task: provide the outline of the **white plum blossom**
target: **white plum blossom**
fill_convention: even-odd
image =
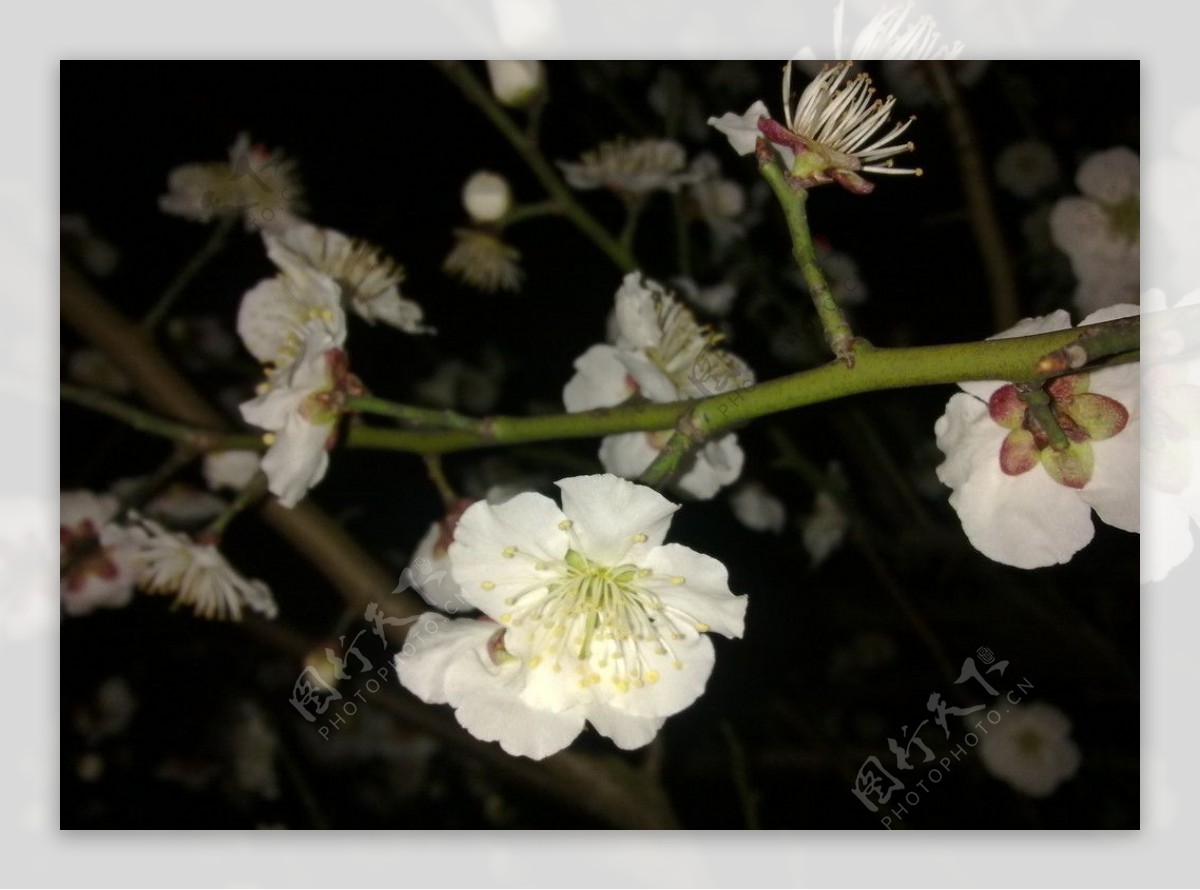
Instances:
[[[543,93],[545,85],[545,70],[542,62],[535,60],[489,60],[485,64],[493,93],[500,102],[511,107],[526,107]]]
[[[259,386],[258,396],[238,406],[245,420],[270,432],[265,439],[269,447],[261,462],[271,492],[287,507],[294,506],[325,474],[329,461],[327,449],[332,444],[345,397],[362,393],[361,383],[349,372],[347,357],[342,348],[346,337],[346,319],[341,305],[342,287],[332,278],[267,234],[268,249],[281,271],[276,277],[262,281],[243,296],[236,328],[248,350],[266,366],[267,381]]]
[[[1118,303],[1135,303],[1139,298],[1140,248],[1140,162],[1137,154],[1128,148],[1118,147],[1091,155],[1077,170],[1076,183],[1082,195],[1061,198],[1051,210],[1050,227],[1054,243],[1069,256],[1077,282],[1074,302],[1081,311],[1088,312]]]
[[[594,345],[575,361],[576,373],[564,388],[563,401],[569,413],[616,406],[637,395],[652,402],[668,402],[714,395],[750,386],[755,375],[741,359],[715,346],[722,336],[698,324],[689,310],[655,282],[635,273],[628,273],[616,295],[615,343]],[[675,484],[681,491],[701,499],[713,497],[720,488],[739,478],[745,458],[734,433],[725,433],[704,444],[692,455]],[[671,431],[624,433],[603,438],[599,456],[607,471],[633,479],[642,474],[670,439]]]
[[[1035,568],[1068,561],[1094,537],[1092,510],[1107,524],[1133,533],[1139,531],[1139,366],[1135,363],[1054,378],[1042,388],[1049,411],[1063,438],[1058,442],[1033,413],[1014,385],[996,381],[963,382],[934,427],[938,445],[946,459],[937,469],[938,478],[953,490],[950,499],[973,546],[993,560],[1022,568]],[[1027,319],[992,339],[1025,336],[1070,328],[1070,317],[1062,309],[1045,317]],[[1084,325],[1137,314],[1136,306],[1118,305],[1085,317]]]
[[[168,530],[153,520],[135,516],[127,527],[111,526],[114,540],[129,548],[140,588],[151,594],[175,594],[175,607],[189,605],[199,618],[240,621],[244,607],[269,618],[275,618],[278,609],[268,586],[264,582],[247,580],[232,567],[216,547]]]
[[[463,185],[461,196],[463,206],[472,220],[478,223],[494,222],[504,217],[512,207],[512,191],[507,179],[501,175],[490,171],[480,170],[470,176]]]
[[[697,178],[688,187],[686,192],[699,216],[709,228],[714,248],[721,250],[745,234],[746,224],[739,219],[745,215],[748,203],[745,189],[735,180],[722,177],[717,159],[709,152],[698,156],[690,167]]]
[[[474,500],[463,498],[449,505],[446,515],[432,524],[414,549],[410,563],[419,570],[419,576],[414,575],[414,589],[431,606],[452,614],[472,608],[463,595],[460,586],[452,577],[449,550],[459,520],[465,510],[473,504]]]
[[[793,187],[806,188],[835,181],[856,194],[869,194],[875,187],[859,173],[921,175],[921,170],[894,167],[893,156],[914,150],[913,143],[892,144],[908,129],[914,118],[894,126],[881,137],[875,134],[888,123],[896,99],[876,100],[870,77],[864,71],[850,78],[852,64],[846,61],[826,68],[804,89],[793,110],[791,103],[792,62],[784,65],[783,88],[784,124],[772,119],[763,101],[757,101],[742,115],[730,113],[710,118],[708,123],[727,136],[736,153],[744,155],[754,152],[761,136],[778,154]]]
[[[60,528],[61,598],[63,610],[71,616],[84,615],[98,608],[118,608],[127,605],[132,599],[136,577],[135,567],[130,549],[124,545],[120,537],[111,533],[111,521],[116,515],[119,505],[118,499],[111,495],[99,495],[89,491],[80,490],[62,492],[60,498]]]
[[[786,524],[787,512],[784,503],[772,494],[760,482],[748,482],[739,486],[730,496],[730,506],[736,518],[749,529],[760,532],[782,533]]]
[[[1023,794],[1037,798],[1049,797],[1061,784],[1077,774],[1082,758],[1079,748],[1071,737],[1071,721],[1059,708],[1042,702],[1007,706],[999,724],[988,725],[986,734],[981,735],[978,748],[981,761],[988,772]]]
[[[194,221],[207,223],[218,217],[243,214],[246,228],[280,232],[296,223],[302,206],[301,197],[302,190],[295,173],[295,163],[278,151],[271,151],[258,144],[252,145],[247,134],[241,133],[229,151],[229,162],[193,163],[174,168],[168,175],[168,193],[158,199],[162,212]]]
[[[729,591],[727,569],[717,560],[664,540],[676,506],[653,490],[608,474],[561,479],[562,508],[543,495],[527,491],[498,506],[478,501],[460,519],[450,551],[453,574],[467,599],[491,620],[458,620],[435,625],[436,632],[411,636],[395,665],[402,684],[427,702],[452,704],[458,721],[476,737],[497,742],[511,754],[541,759],[569,745],[587,724],[628,750],[650,743],[668,717],[690,706],[703,692],[715,662],[709,631],[736,638],[743,634],[746,599]]]
[[[302,352],[293,362],[277,370],[259,395],[239,406],[245,421],[269,431],[264,440],[269,446],[261,461],[261,468],[267,477],[269,489],[284,507],[292,507],[325,476],[329,462],[328,451],[336,437],[336,428],[346,397],[361,394],[363,386],[349,371],[345,353],[339,348],[335,339],[323,325],[316,322],[303,331]]]
[[[381,321],[408,333],[433,333],[432,329],[423,324],[423,310],[418,304],[401,296],[398,288],[405,276],[403,268],[373,245],[360,239],[355,239],[335,230],[302,223],[276,234],[263,233],[268,255],[284,273],[304,265],[332,280],[339,288],[348,307],[369,323]]]
[[[658,189],[676,192],[682,186],[696,181],[701,177],[693,170],[687,170],[686,152],[682,145],[672,139],[651,139],[633,140],[618,139],[600,144],[597,149],[584,153],[578,162],[557,161],[567,182],[574,188],[583,190],[605,188],[621,193],[640,195]]]

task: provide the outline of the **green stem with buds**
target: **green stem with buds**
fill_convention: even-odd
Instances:
[[[489,90],[480,83],[463,61],[445,61],[437,63],[439,68],[462,92],[467,99],[481,110],[518,153],[546,190],[559,205],[564,216],[568,219],[623,271],[628,272],[637,268],[636,260],[630,251],[620,243],[579,203],[538,147],[515,123],[495,99]]]

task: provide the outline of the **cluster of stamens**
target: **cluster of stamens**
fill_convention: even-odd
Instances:
[[[656,656],[667,660],[674,669],[684,668],[675,646],[687,638],[686,630],[704,633],[710,628],[663,601],[657,589],[685,584],[685,577],[660,575],[623,559],[632,547],[647,541],[646,534],[631,535],[624,555],[613,565],[600,564],[585,556],[570,519],[561,521],[559,528],[568,533],[571,546],[561,559],[548,560],[534,556],[514,545],[503,548],[502,558],[527,560],[532,571],[529,585],[504,599],[509,610],[499,617],[509,635],[521,634],[530,670],[546,665],[552,672],[561,673],[565,665],[579,675],[579,687],[585,689],[607,680],[621,693],[657,682],[661,676],[651,663]],[[486,590],[494,589],[496,583],[485,580],[480,586]]]

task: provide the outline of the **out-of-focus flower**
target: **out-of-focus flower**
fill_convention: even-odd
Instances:
[[[120,395],[129,393],[132,387],[128,376],[108,358],[103,351],[92,347],[85,347],[72,352],[67,364],[67,375],[74,381],[89,388]]]
[[[405,276],[403,268],[374,245],[359,239],[351,238],[336,230],[305,224],[298,224],[276,235],[264,234],[268,255],[284,272],[305,263],[338,285],[349,308],[371,324],[379,320],[408,333],[432,333],[433,329],[423,325],[423,310],[417,303],[401,296],[398,288]]]
[[[279,151],[271,151],[258,144],[252,145],[247,134],[241,133],[229,151],[229,162],[194,163],[175,168],[168,174],[168,193],[158,199],[162,212],[194,221],[207,223],[220,216],[243,215],[247,229],[281,231],[298,222],[297,214],[303,210],[301,186],[295,172],[296,164]]]
[[[275,762],[280,744],[279,738],[261,707],[253,701],[245,700],[238,704],[235,721],[231,729],[229,738],[233,785],[240,791],[256,795],[268,800],[278,799],[280,791]]]
[[[126,678],[114,676],[106,679],[100,684],[94,696],[86,705],[74,711],[72,718],[73,727],[92,745],[122,733],[128,726],[138,707],[138,702]]]
[[[113,244],[95,233],[84,216],[76,214],[62,214],[60,218],[60,232],[62,239],[63,252],[74,257],[87,272],[98,277],[102,277],[112,274],[118,264],[119,252]]]
[[[491,233],[476,229],[455,229],[456,243],[444,260],[442,268],[445,273],[462,281],[466,284],[484,292],[510,291],[517,292],[521,286],[524,274],[519,265],[520,252]]]
[[[108,526],[114,541],[129,548],[137,576],[138,586],[150,594],[175,594],[175,606],[190,606],[199,618],[240,621],[244,606],[268,618],[276,617],[278,609],[267,585],[260,581],[247,580],[231,566],[216,547],[194,541],[187,536],[169,531],[153,520],[136,516],[127,527]]]
[[[737,289],[732,283],[722,281],[702,288],[691,278],[680,276],[671,279],[671,285],[693,306],[708,314],[719,317],[728,315],[737,296]]]
[[[569,745],[587,722],[624,749],[641,747],[653,739],[667,717],[686,708],[702,694],[715,660],[707,632],[741,637],[747,600],[731,594],[724,565],[681,545],[663,543],[675,505],[651,489],[608,475],[561,479],[563,508],[539,493],[520,494],[498,507],[479,501],[462,515],[450,551],[453,573],[466,598],[493,620],[441,622],[434,633],[411,637],[395,664],[401,683],[427,702],[451,704],[460,723],[478,738],[498,742],[511,754],[541,759]]]
[[[655,282],[629,272],[616,294],[616,344],[593,346],[575,361],[576,373],[564,388],[564,404],[570,413],[618,405],[637,395],[657,403],[729,393],[753,384],[755,375],[741,359],[715,346],[723,337],[698,324],[689,310]],[[737,480],[745,460],[734,433],[726,433],[706,443],[693,455],[676,482],[678,489],[697,498],[712,498],[721,487]],[[670,439],[670,431],[646,433],[638,432],[604,437],[599,456],[607,471],[635,479],[645,470]]]
[[[481,170],[472,174],[463,185],[461,196],[463,207],[474,222],[479,223],[494,222],[504,217],[512,207],[512,195],[511,188],[506,178],[493,172]]]
[[[1042,702],[1007,706],[999,724],[984,723],[978,748],[981,761],[988,772],[1023,794],[1038,798],[1048,797],[1063,783],[1075,775],[1081,763],[1081,752],[1071,737],[1071,721],[1060,709]],[[972,727],[978,721],[973,718],[965,718]]]
[[[184,365],[193,370],[202,371],[215,367],[226,366],[234,360],[237,354],[237,340],[230,332],[226,320],[210,315],[187,317],[172,317],[167,321],[165,330],[175,349],[175,354]]]
[[[489,348],[482,352],[480,365],[469,364],[459,358],[451,358],[439,363],[431,376],[414,384],[414,392],[418,402],[434,407],[449,409],[461,409],[471,414],[482,415],[491,411],[499,397],[505,371],[503,359],[497,350]]]
[[[132,598],[136,574],[131,552],[110,529],[119,505],[116,497],[81,490],[62,492],[60,500],[60,559],[63,570],[61,580],[62,607],[67,614],[75,616],[87,614],[97,608],[118,608],[127,605]]]
[[[605,188],[621,193],[640,195],[659,189],[675,192],[682,186],[698,179],[696,172],[687,169],[686,153],[682,145],[671,139],[651,139],[633,140],[617,139],[600,145],[597,149],[584,153],[578,162],[557,161],[566,180],[572,187],[583,190]]]
[[[259,468],[260,456],[257,452],[246,450],[234,450],[230,451],[211,452],[205,455],[202,465],[202,471],[206,484],[213,490],[225,489],[239,491],[247,486]]]
[[[952,396],[944,415],[935,423],[936,442],[947,458],[937,469],[939,479],[953,489],[950,499],[973,546],[991,559],[1025,569],[1066,562],[1093,538],[1092,509],[1104,522],[1132,533],[1139,530],[1139,365],[1126,364],[1091,372],[1057,377],[1041,388],[1054,429],[1038,416],[1013,385],[991,381],[961,382],[962,393]],[[1067,312],[1060,310],[1045,317],[1027,319],[992,339],[1031,335],[1071,327]],[[1137,307],[1121,305],[1085,317],[1083,325],[1137,314]]]
[[[1075,181],[1083,195],[1063,197],[1055,204],[1050,217],[1051,234],[1056,245],[1068,255],[1078,283],[1073,301],[1082,312],[1089,312],[1118,303],[1136,303],[1139,297],[1140,248],[1139,244],[1140,212],[1139,157],[1128,148],[1119,147],[1091,155],[1079,168]]]
[[[769,492],[760,482],[747,482],[739,486],[730,496],[730,506],[736,518],[748,528],[754,531],[781,534],[785,527],[787,512],[783,502]]]
[[[850,525],[849,518],[834,497],[826,491],[819,491],[816,495],[812,511],[804,517],[802,525],[802,539],[812,561],[812,565],[817,566],[824,562],[843,542]]]
[[[539,60],[490,60],[485,63],[493,93],[502,104],[519,108],[527,107],[544,94],[546,82],[544,65]]]
[[[212,519],[221,514],[228,505],[225,500],[186,482],[178,481],[170,484],[155,493],[140,509],[144,514],[173,526],[194,526]],[[109,488],[112,494],[131,503],[142,485],[148,481],[146,477],[131,477],[118,480]]]
[[[687,193],[700,217],[709,228],[714,245],[719,251],[744,234],[746,227],[744,221],[738,221],[744,216],[747,206],[746,192],[737,181],[721,177],[719,163],[711,153],[704,153],[696,158],[691,168],[697,179],[688,186]]]
[[[1060,174],[1058,162],[1053,149],[1046,143],[1037,139],[1026,139],[1008,145],[1000,153],[994,165],[998,184],[1019,198],[1030,199],[1058,181]]]
[[[791,103],[791,78],[793,62],[784,66],[783,89],[784,125],[771,118],[764,103],[758,100],[741,116],[731,113],[709,119],[710,124],[726,135],[735,151],[743,155],[753,152],[761,135],[776,149],[794,188],[806,188],[835,181],[856,194],[869,194],[875,187],[859,173],[920,175],[921,170],[894,167],[893,156],[914,150],[913,143],[894,144],[915,118],[896,125],[882,137],[875,134],[888,123],[896,98],[877,101],[870,77],[864,71],[850,78],[852,63],[844,62],[825,68],[803,91],[793,110]]]
[[[1169,309],[1163,291],[1151,290],[1143,294],[1142,360],[1143,423],[1142,432],[1143,478],[1142,500],[1144,534],[1141,541],[1142,581],[1160,581],[1189,557],[1194,547],[1193,523],[1200,523],[1200,362],[1194,357],[1200,340],[1200,290],[1186,295]]]

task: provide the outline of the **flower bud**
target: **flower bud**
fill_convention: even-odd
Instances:
[[[493,93],[502,104],[519,108],[528,106],[543,90],[545,83],[544,67],[540,61],[492,60],[486,62],[489,78]]]
[[[512,204],[511,189],[506,179],[501,175],[485,171],[477,171],[465,183],[462,190],[462,202],[468,214],[477,222],[494,222],[507,214]]]

